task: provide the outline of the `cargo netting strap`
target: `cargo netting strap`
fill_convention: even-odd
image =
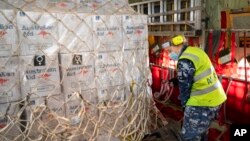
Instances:
[[[139,141],[145,135],[159,126],[159,113],[156,109],[152,97],[151,86],[148,82],[152,81],[149,65],[147,16],[137,14],[129,5],[127,0],[1,0],[0,5],[0,140],[23,141],[33,140],[50,141],[62,140],[73,141],[95,141],[122,140]]]

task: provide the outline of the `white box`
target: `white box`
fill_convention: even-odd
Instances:
[[[101,53],[102,52],[98,53],[95,65],[95,72],[96,78],[95,76],[96,82],[96,87],[99,88],[106,88],[112,86],[121,85],[124,83],[124,79],[123,74],[124,74],[123,69],[122,54],[123,56],[122,52],[107,52]]]
[[[114,0],[99,0],[95,1],[89,4],[97,14],[103,14],[110,15],[119,14],[119,13],[121,9],[122,8],[127,6],[128,4],[129,3],[125,0],[120,1]]]
[[[47,55],[55,54],[59,52],[59,47],[57,43],[58,39],[58,21],[56,18],[56,14],[43,12],[37,12],[19,11],[17,14],[17,26],[19,30],[20,44],[20,55],[31,55],[44,53]]]
[[[64,10],[66,11],[71,10],[75,8],[75,0],[35,0],[31,2],[30,0],[29,1],[25,0],[7,0],[10,4],[17,8],[21,8],[23,10],[36,11],[41,10],[45,11],[45,9],[49,11],[49,12],[54,11]]]
[[[83,132],[85,138],[89,137],[90,138],[94,132],[95,127],[98,120],[98,116],[97,97],[97,90],[95,89],[91,89],[89,90],[83,91],[80,93],[66,94],[66,101],[65,105],[66,109],[66,118],[68,118],[72,127],[77,126],[85,130],[84,134]],[[77,138],[76,136],[73,137]]]
[[[36,0],[36,6],[43,8],[49,11],[50,12],[57,12],[61,11],[68,12],[70,10],[74,10],[76,8],[75,1],[76,0]]]
[[[66,123],[67,122],[65,118],[65,99],[64,95],[60,94],[59,95],[55,95],[46,97],[45,102],[46,107],[49,109],[44,112],[41,118],[45,131],[49,132],[53,132],[54,134],[58,134],[64,132],[65,132],[66,128],[67,127],[63,127]]]
[[[4,57],[8,57],[16,55],[18,55],[18,48],[17,43],[18,45],[18,39],[17,35],[18,35],[16,27],[16,14],[14,10],[8,9],[0,9],[0,58]]]
[[[62,94],[58,94],[60,95],[54,95],[46,97],[46,101],[45,99],[47,107],[58,116],[63,117],[65,117],[65,96]]]
[[[99,107],[103,107],[99,110],[100,115],[99,117],[100,121],[102,121],[104,125],[103,124],[104,128],[106,126],[112,128],[114,128],[113,133],[117,133],[118,134],[120,130],[128,124],[127,113],[128,112],[124,112],[126,109],[127,108],[125,103],[129,102],[128,101],[128,99],[126,95],[124,89],[125,91],[124,86],[113,86],[115,87],[110,87],[106,89],[100,90],[98,90],[98,103]],[[127,114],[125,115],[120,115],[122,114]]]
[[[67,129],[62,126],[66,123],[65,117],[64,98],[64,96],[62,95],[52,95],[54,96],[36,98],[27,99],[29,100],[25,103],[26,121],[28,126],[26,127],[30,130],[26,136],[33,140],[34,140],[41,137],[43,133],[44,134],[48,134],[51,133],[55,134],[59,134],[65,131]],[[51,137],[51,140],[55,140],[56,138]],[[44,140],[46,139],[41,139]]]
[[[111,86],[113,87],[109,87],[105,89],[98,89],[98,104],[102,104],[110,106],[114,106],[116,104],[120,104],[125,101],[126,97],[125,93],[124,92],[124,86]]]
[[[122,19],[122,25],[124,33],[123,37],[124,39],[124,49],[133,48],[147,48],[147,43],[146,45],[144,44],[148,42],[148,29],[147,20],[147,16],[141,15],[124,15]]]
[[[100,3],[93,1],[80,0],[76,0],[77,6],[77,11],[83,13],[91,13],[97,9],[100,5]]]
[[[86,51],[93,51],[95,46],[93,46],[93,39],[92,22],[92,18],[93,17],[88,14],[79,13],[75,14],[67,13],[63,13],[65,14],[58,14],[58,18],[62,21],[59,22],[59,29],[58,31],[60,36],[59,37],[60,49],[60,53],[76,53]]]
[[[19,120],[18,113],[20,109],[19,108],[19,103],[15,102],[10,102],[12,103],[8,103],[0,104],[0,125],[1,135],[0,140],[12,140],[16,139],[19,140],[18,135],[21,135],[21,128]],[[21,138],[20,139],[21,141]]]
[[[60,63],[62,87],[64,93],[68,93],[79,92],[83,90],[95,88],[95,82],[94,77],[95,79],[94,68],[94,63],[95,58],[93,54],[89,52],[82,52],[84,53],[72,54],[60,54]]]
[[[128,0],[118,0],[120,1],[114,0],[80,0],[76,0],[77,4],[78,11],[84,12],[87,13],[93,13],[93,10],[95,14],[105,14],[109,15],[114,14],[120,14],[129,13],[134,12],[134,10],[128,6]],[[128,13],[128,8],[130,11]],[[125,10],[127,11],[124,11]]]
[[[43,112],[41,111],[45,110],[45,97],[38,97],[36,98],[30,98],[25,101],[24,105],[26,114],[26,119],[24,119],[28,122],[32,122],[34,119],[35,110],[36,112]],[[39,111],[38,108],[40,107],[44,107],[42,108],[40,108],[44,110],[41,110]]]
[[[66,94],[65,93],[66,117],[70,119],[76,117],[79,113],[84,112],[85,112],[84,117],[92,118],[96,117],[97,119],[97,106],[96,108],[97,102],[97,90],[95,89],[91,89],[87,90],[81,91],[81,93],[76,93],[78,92]]]
[[[149,67],[149,61],[148,50],[145,48],[136,48],[134,49],[129,49],[124,51],[123,54],[124,73],[125,81],[126,84],[130,84],[133,82],[137,83],[138,84],[142,82],[142,81],[146,81],[148,77]]]
[[[23,0],[6,0],[7,3],[11,4],[15,7],[20,8],[24,6],[24,5],[28,3]]]
[[[121,50],[123,46],[122,43],[123,43],[122,36],[122,32],[121,21],[122,19],[120,15],[93,15],[93,30],[95,34],[94,35],[93,42],[96,43],[94,46],[96,45],[98,51],[114,51]]]
[[[47,56],[43,55],[25,56],[21,56],[20,59],[20,65],[22,66],[20,69],[20,73],[21,93],[22,97],[27,97],[25,96],[30,95],[32,97],[37,97],[48,96],[52,95],[59,94],[61,93],[60,78],[58,62],[58,58],[57,54],[55,55]]]
[[[8,58],[0,58],[0,103],[4,103],[16,101],[21,100],[20,86],[19,77],[19,58],[17,57],[12,57]]]
[[[113,86],[115,87],[110,87],[106,89],[99,89],[98,92],[98,105],[101,105],[98,107],[103,107],[99,110],[100,116],[100,121],[104,122],[105,126],[110,127],[115,127],[114,131],[118,131],[122,128],[128,124],[128,123],[125,117],[127,116],[121,116],[122,112],[124,115],[123,111],[126,109],[125,102],[127,102],[127,97],[124,90],[124,86]]]
[[[33,98],[27,99],[24,104],[25,110],[25,115],[26,113],[25,119],[21,119],[26,123],[26,127],[24,127],[30,131],[24,135],[32,140],[34,140],[41,137],[41,131],[42,131],[40,127],[44,127],[44,125],[41,121],[42,117],[43,114],[44,116],[46,108],[45,105],[45,99],[44,97],[41,97],[37,98]]]

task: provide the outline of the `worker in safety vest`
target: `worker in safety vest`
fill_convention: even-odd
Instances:
[[[174,60],[178,61],[177,66],[177,75],[179,90],[179,97],[181,104],[184,108],[184,114],[183,123],[181,131],[181,136],[184,141],[194,141],[207,140],[207,132],[212,120],[214,120],[218,114],[220,107],[226,100],[226,95],[220,82],[218,78],[214,68],[209,58],[205,52],[201,48],[188,46],[185,36],[179,35],[172,38],[171,42],[166,42],[161,46],[169,51],[169,57]]]

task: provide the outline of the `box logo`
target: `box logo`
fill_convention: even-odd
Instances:
[[[72,62],[73,65],[81,65],[82,63],[82,55],[74,55]]]
[[[34,60],[34,66],[45,66],[46,65],[45,60],[45,55],[35,55]]]
[[[6,34],[8,33],[5,31],[0,31],[0,38],[1,38]]]

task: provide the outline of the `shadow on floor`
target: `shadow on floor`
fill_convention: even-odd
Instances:
[[[181,141],[181,138],[179,134],[180,128],[180,124],[178,122],[170,121],[168,119],[168,124],[165,126],[155,130],[151,133],[150,134],[146,134],[142,140],[140,141]]]

